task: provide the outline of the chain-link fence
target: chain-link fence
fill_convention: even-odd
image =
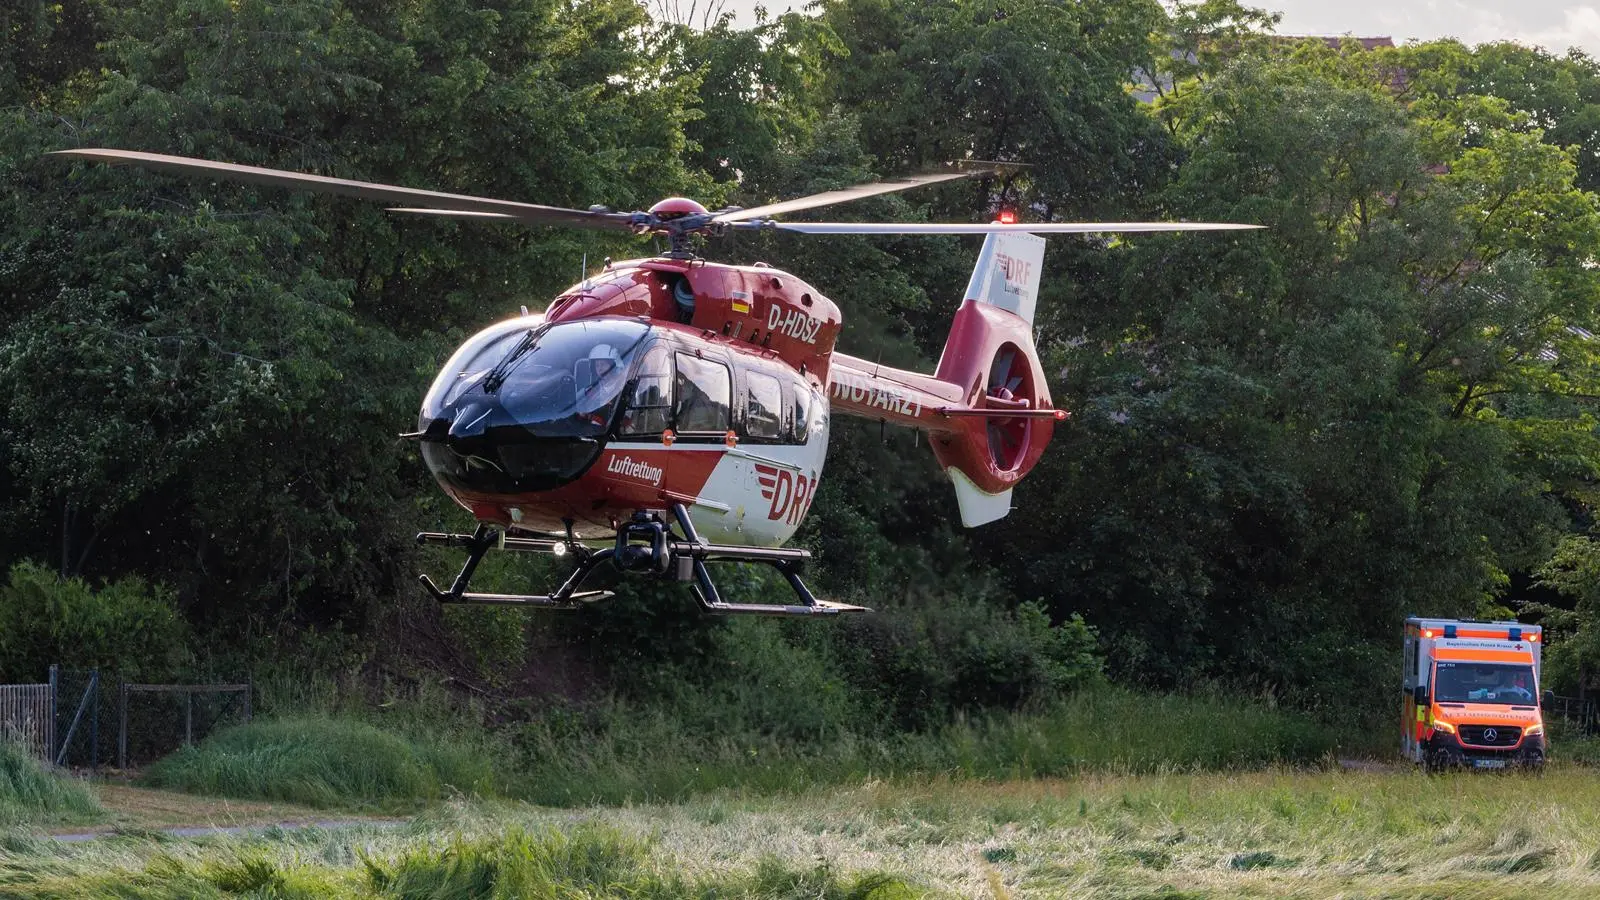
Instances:
[[[220,726],[249,721],[252,715],[251,684],[245,682],[218,684],[154,684],[120,683],[118,705],[119,709],[117,767],[123,769],[151,762],[199,739]]]
[[[252,686],[248,680],[224,683],[190,684],[126,683],[113,674],[92,670],[67,670],[57,672],[54,763],[65,767],[95,769],[108,765],[126,769],[148,764],[190,743],[200,741],[218,728],[250,720],[252,712]]]
[[[1600,702],[1591,697],[1580,698],[1555,696],[1550,703],[1545,704],[1544,711],[1547,717],[1555,719],[1584,734],[1593,734],[1600,731]]]

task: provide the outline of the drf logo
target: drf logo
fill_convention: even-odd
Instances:
[[[763,498],[770,501],[769,520],[782,520],[790,524],[798,523],[805,514],[813,499],[818,480],[815,476],[808,479],[806,475],[795,473],[788,469],[757,463],[755,467]]]
[[[1032,262],[1016,258],[999,252],[996,258],[1008,290],[1015,293],[1020,293],[1028,283],[1032,267]]]

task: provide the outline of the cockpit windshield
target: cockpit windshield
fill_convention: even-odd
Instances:
[[[650,328],[643,322],[620,319],[594,319],[550,324],[515,321],[478,335],[458,352],[425,399],[421,416],[423,427],[441,418],[453,421],[455,432],[516,426],[542,437],[597,437],[607,431],[633,362]],[[466,422],[480,406],[484,412],[483,423]]]
[[[1525,665],[1441,661],[1436,664],[1434,698],[1436,702],[1483,703],[1534,705],[1537,692],[1531,666]]]

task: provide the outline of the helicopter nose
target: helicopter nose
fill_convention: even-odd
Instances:
[[[496,396],[464,396],[422,421],[421,451],[430,470],[448,486],[478,494],[515,494],[550,490],[573,481],[596,459],[603,443],[599,439],[548,433],[544,424],[517,417],[519,395],[509,387]]]
[[[462,404],[450,421],[447,434],[450,439],[461,440],[482,436],[493,409],[494,404],[479,401]]]

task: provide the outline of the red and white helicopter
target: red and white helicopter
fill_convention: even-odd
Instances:
[[[420,578],[438,601],[569,608],[612,595],[579,588],[606,561],[628,572],[687,582],[707,612],[816,616],[864,609],[814,598],[799,576],[809,552],[784,546],[805,518],[823,474],[832,412],[921,429],[953,485],[963,526],[974,527],[1007,515],[1013,487],[1035,466],[1064,411],[1053,408],[1031,334],[1046,241],[1037,234],[1227,230],[1257,226],[1209,223],[780,223],[774,216],[944,181],[995,173],[987,164],[859,186],[749,209],[708,210],[691,199],[669,198],[640,213],[560,208],[133,151],[80,148],[59,155],[397,203],[399,212],[665,235],[672,249],[658,257],[614,263],[559,295],[542,314],[526,314],[489,326],[465,342],[445,364],[423,401],[415,438],[440,486],[481,523],[473,534],[422,533],[418,541],[466,548],[466,563],[448,590]],[[708,262],[693,253],[690,237],[734,230],[773,230],[809,234],[986,234],[936,371],[929,375],[881,366],[834,350],[842,322],[839,307],[800,277],[764,265],[738,266]],[[576,568],[555,591],[539,596],[468,592],[474,569],[490,548],[571,555]],[[791,605],[724,601],[705,564],[719,561],[770,564],[784,575],[797,596]]]

